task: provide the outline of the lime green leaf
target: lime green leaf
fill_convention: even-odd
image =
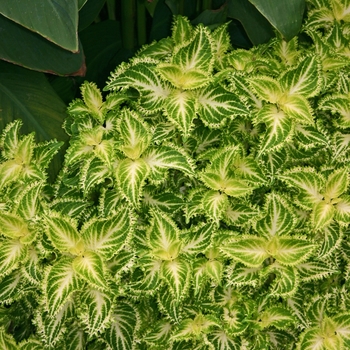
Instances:
[[[143,122],[136,112],[127,109],[123,109],[121,118],[119,126],[119,131],[121,135],[123,142],[121,149],[125,154],[128,157],[134,160],[139,158],[144,151],[146,150],[150,143],[152,136],[148,127],[145,122]]]
[[[23,262],[27,256],[27,246],[22,244],[17,240],[5,240],[0,243],[0,277],[3,277],[7,275],[12,271],[17,268],[19,264]]]
[[[71,259],[62,259],[56,263],[52,266],[48,268],[47,273],[45,277],[44,284],[44,292],[46,307],[48,312],[50,316],[56,316],[58,312],[62,309],[64,305],[71,297],[73,292],[80,288],[81,284],[78,279],[77,275],[73,269]]]
[[[12,182],[14,182],[18,180],[22,172],[22,165],[13,160],[10,160],[0,164],[0,188],[2,188],[8,185]]]
[[[171,91],[171,89],[168,84],[161,79],[155,72],[155,66],[157,62],[146,58],[136,60],[130,65],[121,65],[110,77],[105,90],[115,90],[121,88],[127,88],[132,87],[138,90],[141,96],[141,100],[140,100],[142,107],[146,110],[154,112],[158,110],[162,109],[164,101]]]
[[[173,86],[182,91],[183,90],[194,89],[199,88],[209,83],[210,79],[208,76],[207,72],[202,71],[198,69],[192,69],[188,71],[183,71],[178,65],[170,63],[160,63],[157,67],[157,71],[162,77],[165,81],[170,82]]]
[[[297,67],[293,69],[286,72],[281,78],[280,82],[282,86],[284,91],[291,95],[297,94],[301,95],[306,98],[313,97],[317,95],[321,86],[321,78],[319,70],[320,66],[318,60],[316,56],[307,57],[300,62]]]
[[[110,259],[122,249],[123,245],[127,242],[131,232],[132,232],[132,216],[129,210],[120,210],[117,214],[111,215],[106,219],[91,220],[84,225],[81,230],[82,238],[83,238],[86,249],[93,251],[102,256],[106,260]]]
[[[164,260],[171,260],[176,259],[180,252],[181,246],[181,242],[179,239],[179,230],[173,221],[166,214],[156,211],[152,211],[152,218],[150,228],[147,232],[148,244],[152,250],[152,253],[156,258]]]
[[[184,297],[187,293],[189,286],[190,279],[191,273],[191,269],[189,263],[184,260],[176,259],[169,261],[164,261],[161,267],[161,276],[168,286],[171,293],[173,297],[177,300],[179,300]]]
[[[77,255],[81,249],[83,249],[81,238],[77,230],[76,226],[76,222],[67,216],[63,216],[56,212],[52,212],[45,217],[45,230],[46,234],[56,249],[62,252],[70,252]]]
[[[240,202],[236,202],[230,201],[230,203],[226,210],[224,214],[223,220],[224,220],[230,224],[237,225],[239,226],[247,223],[258,215],[258,210],[245,204],[241,204]]]
[[[267,197],[266,212],[267,214],[264,219],[258,221],[255,228],[260,234],[270,238],[270,237],[286,235],[289,234],[295,225],[295,220],[293,214],[289,208],[285,200],[277,194],[273,193]]]
[[[261,136],[260,149],[259,155],[267,152],[269,152],[277,148],[287,141],[289,136],[291,135],[292,127],[292,121],[290,117],[282,110],[278,110],[276,106],[267,104],[259,111],[256,117],[256,122],[261,122],[266,124],[266,130],[265,135]]]
[[[200,90],[196,95],[198,105],[197,108],[197,113],[204,124],[212,128],[218,128],[224,125],[228,116],[231,120],[236,116],[245,116],[249,115],[249,111],[245,105],[233,94],[219,86],[210,83],[208,86]]]
[[[311,215],[311,221],[313,225],[313,227],[317,230],[321,229],[328,225],[333,220],[335,212],[335,207],[330,203],[325,202],[327,201],[322,201],[314,205],[313,211]]]
[[[253,157],[249,156],[248,157],[240,158],[235,159],[233,163],[235,170],[234,169],[235,174],[244,179],[249,181],[253,184],[255,184],[259,183],[264,184],[266,181],[266,176],[256,160]]]
[[[29,235],[30,233],[28,226],[26,222],[22,217],[15,214],[9,213],[4,212],[6,211],[0,211],[0,234],[10,238],[15,239]]]
[[[82,310],[79,316],[82,322],[85,326],[88,334],[92,337],[97,335],[103,333],[107,326],[110,320],[111,312],[111,308],[112,302],[108,296],[104,293],[100,291],[92,289],[86,289],[81,295]]]
[[[233,242],[229,243],[221,248],[224,254],[231,258],[240,262],[249,267],[260,267],[265,260],[269,255],[266,250],[267,245],[267,241],[263,238],[254,236],[245,236]]]
[[[52,2],[45,3],[38,7],[34,0],[28,1],[24,7],[20,0],[15,0],[11,5],[4,3],[0,5],[0,13],[15,22],[23,26],[60,46],[65,49],[75,52],[78,51],[78,40],[77,36],[78,20],[78,8],[76,2],[64,1],[66,0],[50,3]],[[49,19],[49,24],[43,19]]]
[[[11,122],[7,123],[5,127],[3,128],[0,143],[2,149],[2,153],[5,158],[9,159],[13,159],[16,151],[18,147],[20,140],[19,136],[20,130],[23,124],[22,120],[18,119]]]
[[[202,197],[201,205],[205,214],[215,221],[216,222],[217,222],[221,219],[225,212],[229,204],[228,198],[226,194],[218,192],[219,191],[209,190],[211,191],[206,191]]]
[[[231,47],[230,35],[229,35],[228,31],[228,27],[229,23],[224,23],[226,24],[221,25],[212,32],[212,37],[214,41],[215,66],[216,67],[218,71],[224,69],[224,66],[227,52]]]
[[[328,96],[320,102],[319,107],[320,109],[325,111],[329,111],[334,114],[336,113],[340,115],[340,120],[337,121],[338,126],[343,129],[345,128],[349,128],[350,124],[350,106],[347,95],[339,95],[335,94],[337,95],[332,95]]]
[[[267,310],[266,310],[260,315],[259,316],[260,321],[259,324],[260,327],[264,328],[272,326],[276,327],[278,329],[283,329],[288,328],[289,325],[293,322],[294,322],[294,318],[290,311],[288,309],[280,307],[272,307]]]
[[[313,111],[309,103],[306,98],[300,95],[284,95],[282,99],[279,102],[280,106],[285,113],[291,118],[297,121],[298,123],[306,125],[313,125],[314,122],[313,117]]]
[[[335,325],[335,330],[336,334],[340,336],[344,341],[346,345],[346,347],[348,347],[350,343],[350,317],[349,313],[343,313],[338,315],[337,315],[332,318],[336,326]]]
[[[0,345],[2,349],[11,350],[18,350],[19,348],[15,340],[11,334],[6,333],[5,329],[2,326],[0,329]]]
[[[338,169],[331,174],[328,178],[326,184],[326,188],[324,194],[324,196],[328,199],[332,199],[337,198],[347,190],[348,185],[349,181],[348,176],[348,169],[344,168],[342,169]]]
[[[348,195],[343,195],[337,202],[334,206],[335,210],[335,219],[340,223],[344,225],[347,225],[350,221],[350,196]]]
[[[212,68],[213,62],[213,48],[211,34],[209,30],[206,26],[200,24],[196,27],[190,43],[184,46],[180,47],[174,54],[172,58],[172,63],[178,65],[186,72],[196,69],[200,70],[204,72],[210,72]]]
[[[90,251],[86,251],[80,256],[76,257],[73,261],[72,265],[74,270],[78,275],[80,277],[90,284],[94,288],[99,290],[103,290],[107,289],[107,283],[105,277],[105,270],[102,258],[96,253]]]
[[[315,248],[315,245],[311,243],[306,240],[294,238],[286,237],[276,237],[271,240],[267,246],[267,250],[277,261],[283,265],[292,266],[296,265],[308,259],[311,254]]]
[[[134,342],[134,334],[137,327],[138,314],[135,308],[130,304],[124,301],[118,301],[115,308],[112,313],[111,318],[112,321],[109,328],[106,331],[103,337],[111,349],[132,350]]]
[[[149,173],[149,167],[147,163],[142,159],[133,160],[129,159],[123,159],[118,165],[116,171],[117,186],[118,186],[123,196],[135,207],[139,207],[140,203],[140,199],[145,180]]]
[[[270,77],[266,76],[260,76],[250,79],[249,82],[250,86],[258,97],[258,98],[271,103],[276,103],[280,100],[283,95],[282,89],[280,84],[274,79]]]

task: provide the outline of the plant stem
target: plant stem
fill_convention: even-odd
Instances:
[[[147,41],[147,36],[146,19],[146,15],[145,0],[137,0],[137,32],[138,44],[139,46],[144,45]]]
[[[107,0],[106,4],[107,4],[108,19],[112,20],[116,20],[116,4],[115,0]]]
[[[135,36],[134,15],[135,1],[133,0],[121,0],[121,17],[122,37],[123,47],[126,49],[132,50],[135,46]]]

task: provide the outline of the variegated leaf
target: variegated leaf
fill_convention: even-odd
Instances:
[[[175,195],[175,194],[169,192],[165,193],[154,194],[145,190],[144,189],[143,198],[143,203],[147,206],[153,207],[154,209],[158,209],[165,212],[169,213],[173,213],[182,208],[183,208],[184,204],[184,200],[180,197]]]
[[[296,238],[288,237],[275,237],[267,244],[267,250],[271,256],[273,256],[280,264],[288,266],[293,266],[298,264],[308,259],[311,254],[316,247],[314,244],[306,240]]]
[[[70,252],[73,254],[78,255],[84,248],[81,238],[77,230],[76,226],[76,222],[67,216],[63,216],[58,213],[54,212],[50,212],[50,214],[45,217],[45,229],[46,234],[53,245],[57,249],[62,252]]]
[[[184,16],[177,15],[174,21],[174,22],[172,30],[172,38],[176,45],[182,45],[190,40],[193,34],[193,28],[189,20]]]
[[[184,297],[187,293],[189,286],[190,279],[191,273],[191,268],[188,262],[184,260],[178,259],[168,261],[164,261],[161,267],[161,277],[166,283],[171,293],[176,300],[179,300]]]
[[[298,64],[296,68],[288,71],[282,76],[280,82],[282,86],[284,91],[288,92],[289,95],[297,94],[301,95],[307,98],[313,97],[317,95],[321,86],[320,63],[319,65],[318,58],[314,55],[304,59]]]
[[[112,308],[112,302],[109,296],[102,292],[94,289],[87,289],[81,294],[80,298],[82,305],[82,309],[80,312],[79,316],[83,324],[85,325],[88,335],[92,337],[97,335],[103,333],[107,327],[110,321]]]
[[[10,213],[4,211],[0,211],[0,234],[4,235],[6,237],[14,239],[19,239],[20,237],[24,237],[31,234],[30,233],[29,228],[27,222],[20,216],[16,214]]]
[[[196,69],[207,73],[211,71],[213,63],[213,48],[211,35],[210,31],[207,26],[202,25],[198,25],[195,29],[191,39],[190,43],[186,45],[179,48],[174,54],[172,58],[172,63],[181,67],[184,72],[190,71]]]
[[[321,235],[322,241],[320,249],[318,253],[319,257],[325,258],[334,252],[341,244],[343,238],[344,232],[344,228],[337,223],[335,222],[334,222],[324,228]]]
[[[197,103],[197,112],[203,123],[211,128],[218,128],[225,124],[227,117],[232,119],[236,116],[245,116],[249,115],[249,109],[241,102],[237,96],[221,87],[210,83],[208,86],[196,93]]]
[[[264,328],[272,326],[276,327],[278,329],[284,329],[288,328],[289,325],[294,322],[294,318],[290,311],[288,309],[281,307],[275,306],[277,307],[272,307],[266,310],[261,314],[259,316],[259,327]]]
[[[160,274],[161,270],[162,262],[161,260],[156,260],[147,256],[138,260],[140,266],[142,267],[143,273],[137,273],[138,271],[134,274],[136,276],[131,285],[131,289],[138,292],[143,293],[154,293],[160,286]]]
[[[209,277],[215,281],[215,283],[220,284],[222,279],[223,269],[223,263],[217,260],[208,260],[206,264],[206,273]]]
[[[212,223],[207,223],[196,227],[192,227],[190,231],[185,233],[183,237],[184,244],[182,248],[182,253],[189,254],[193,254],[204,253],[211,243],[211,237],[215,230],[215,225]]]
[[[287,141],[288,137],[291,135],[292,127],[292,121],[290,117],[283,111],[278,109],[275,105],[267,104],[259,111],[256,117],[256,122],[261,122],[266,124],[266,132],[261,138],[259,155],[260,155],[266,152],[269,152],[277,148]]]
[[[269,253],[266,250],[267,246],[267,242],[265,238],[254,236],[247,236],[240,238],[233,242],[229,243],[219,249],[230,258],[231,258],[240,262],[249,267],[260,267],[265,260],[265,259],[269,257]]]
[[[193,268],[192,276],[191,280],[194,290],[194,294],[197,296],[207,281],[208,277],[206,273],[206,265],[208,260],[206,258],[200,257],[194,260],[192,264]]]
[[[228,31],[228,27],[229,23],[224,23],[226,24],[221,25],[212,32],[212,37],[214,41],[215,68],[216,67],[218,71],[223,70],[227,52],[231,47],[230,35],[229,35]]]
[[[213,330],[208,336],[208,341],[213,345],[215,349],[226,350],[240,350],[242,345],[241,343],[241,339],[239,337],[235,337],[230,334],[230,332],[226,332],[225,330],[220,329],[218,330]]]
[[[307,261],[309,262],[304,262],[297,265],[296,267],[297,267],[300,278],[303,282],[313,281],[315,280],[322,279],[329,276],[329,275],[339,273],[339,271],[329,267],[327,264],[321,261]]]
[[[47,347],[53,347],[63,338],[65,329],[65,325],[68,318],[73,317],[74,307],[73,301],[68,301],[58,313],[55,317],[49,316],[47,312],[40,312],[40,310],[37,310],[34,321],[33,321],[36,326],[39,335],[41,340],[45,345]]]
[[[257,208],[254,208],[249,206],[245,204],[241,204],[240,202],[236,202],[230,201],[230,203],[228,207],[227,207],[223,217],[223,220],[229,224],[238,225],[238,226],[243,225],[249,222],[249,220],[254,218],[257,216],[258,212]]]
[[[334,114],[338,114],[340,117],[337,123],[340,128],[344,129],[350,127],[350,106],[347,95],[330,95],[320,102],[319,106],[320,110],[329,111]]]
[[[69,329],[65,336],[66,342],[66,349],[64,350],[85,350],[86,348],[87,338],[85,333],[82,328],[81,330],[77,324],[73,324],[73,325],[70,330]]]
[[[0,347],[5,350],[19,350],[19,348],[13,336],[5,331],[5,330],[2,325],[0,329]]]
[[[349,173],[348,169],[344,168],[340,168],[342,169],[338,169],[331,174],[328,178],[326,184],[324,195],[328,200],[340,197],[347,190],[349,182],[349,177],[348,173]]]
[[[176,259],[180,252],[181,247],[182,243],[179,237],[180,231],[176,225],[171,219],[170,217],[165,214],[158,211],[152,211],[152,219],[151,223],[150,228],[147,232],[148,242],[149,247],[152,249],[152,254],[158,259],[167,260],[171,260]]]
[[[274,193],[267,197],[266,202],[266,215],[264,219],[257,221],[255,229],[262,235],[269,237],[280,236],[289,234],[295,225],[295,219],[293,214],[287,204],[285,200],[278,195]]]
[[[146,335],[143,339],[149,344],[160,346],[169,342],[170,337],[173,330],[173,326],[170,321],[164,320],[159,320],[152,328],[152,329],[148,331]]]
[[[306,149],[312,148],[316,145],[321,145],[325,146],[329,143],[326,137],[312,126],[309,126],[298,124],[295,127],[294,132],[294,136],[297,141],[300,145]]]
[[[60,197],[50,203],[50,209],[54,210],[54,211],[64,215],[64,216],[69,217],[76,219],[78,219],[83,215],[85,211],[91,204],[85,199],[80,198],[80,197],[77,198],[66,196],[62,197]]]
[[[77,274],[80,277],[87,282],[94,288],[101,290],[107,290],[107,284],[105,276],[105,269],[103,261],[101,257],[97,253],[90,251],[86,251],[80,256],[76,257],[73,261],[72,265],[74,270]]]
[[[259,278],[259,272],[261,269],[261,267],[248,267],[236,265],[232,268],[228,268],[228,280],[230,285],[238,286],[244,286],[248,285],[251,286],[255,286],[258,284]]]
[[[183,312],[183,307],[182,303],[175,299],[172,294],[168,292],[166,287],[161,289],[160,289],[158,293],[157,294],[157,300],[160,313],[161,312],[167,316],[171,321],[173,323],[178,323],[181,321]]]
[[[249,82],[250,86],[258,97],[260,99],[274,104],[275,103],[279,102],[283,94],[281,86],[276,80],[270,77],[266,76],[258,76],[250,79]]]
[[[335,217],[334,217],[339,223],[343,225],[347,225],[350,221],[350,196],[348,195],[342,195],[341,197],[334,206],[335,210]]]
[[[162,171],[165,169],[176,169],[181,171],[189,175],[194,175],[194,167],[193,160],[188,156],[180,149],[172,145],[167,146],[163,146],[155,148],[151,148],[146,151],[142,158],[146,162],[150,169],[150,175],[155,179],[159,180],[159,176],[163,176],[161,178],[162,181],[164,179]]]
[[[284,181],[288,183],[288,184],[301,190],[303,195],[301,199],[303,205],[307,206],[308,208],[312,209],[314,205],[322,201],[323,196],[320,192],[323,186],[324,182],[323,177],[318,174],[311,168],[295,168],[279,177]]]
[[[86,106],[87,106],[89,111],[91,115],[95,118],[101,123],[104,121],[103,109],[101,109],[103,101],[102,100],[102,96],[101,91],[100,91],[95,83],[89,82],[85,81],[80,88],[81,90],[82,97]]]
[[[28,251],[27,246],[22,244],[19,240],[8,240],[10,239],[0,242],[0,277],[3,277],[11,273],[15,269],[17,268],[19,264],[24,262],[27,257]]]
[[[31,163],[35,145],[34,142],[34,133],[32,133],[22,137],[18,144],[16,151],[14,155],[15,160],[20,164],[23,164],[28,165]]]
[[[234,169],[235,174],[244,179],[249,181],[253,184],[259,183],[262,184],[266,183],[266,176],[258,163],[253,157],[249,156],[248,157],[240,158],[236,158],[233,162]]]
[[[21,280],[22,276],[19,270],[15,271],[14,271],[3,278],[1,279],[0,286],[0,300],[1,300],[0,304],[8,304],[13,303],[14,299],[18,298],[21,290],[20,288]]]
[[[29,338],[23,342],[20,343],[20,345],[19,349],[22,350],[42,350],[43,344],[40,340],[33,337],[31,337]]]
[[[345,347],[349,347],[350,345],[350,314],[346,312],[337,315],[332,318],[332,319],[335,324],[335,333],[341,337],[343,339]]]
[[[166,113],[169,120],[176,125],[177,128],[183,132],[184,136],[188,136],[190,132],[193,127],[193,120],[196,116],[195,103],[195,98],[192,92],[175,89],[167,98],[164,105]]]
[[[118,165],[116,170],[116,174],[117,186],[120,190],[123,195],[133,206],[137,208],[140,204],[140,200],[142,193],[142,189],[144,185],[145,180],[149,173],[149,165],[141,158],[136,160],[126,159],[122,160]]]
[[[8,185],[12,182],[17,181],[21,174],[22,170],[22,165],[17,163],[15,160],[8,160],[0,165],[0,188],[2,188]]]
[[[300,95],[284,95],[282,99],[279,102],[281,109],[291,118],[297,122],[304,125],[314,125],[313,114],[313,110],[309,103],[307,99]]]
[[[311,215],[311,221],[315,230],[318,230],[323,228],[332,222],[334,215],[336,211],[334,206],[330,203],[325,201],[318,202],[320,203],[315,204]]]
[[[119,126],[119,130],[123,143],[120,148],[125,154],[129,158],[135,160],[139,158],[142,154],[148,147],[151,141],[152,135],[149,128],[145,122],[141,120],[141,119],[136,112],[127,109],[123,109]]]
[[[43,265],[41,259],[42,257],[38,250],[37,250],[33,248],[29,248],[28,253],[28,257],[27,259],[22,266],[21,272],[22,272],[24,277],[33,285],[39,286],[42,282],[43,278],[43,274],[44,270]]]
[[[155,67],[157,61],[147,58],[142,58],[137,60],[136,60],[130,65],[121,65],[111,76],[107,84],[106,89],[110,90],[123,89],[131,87],[138,90],[141,96],[141,101],[142,107],[146,110],[154,112],[158,110],[161,110],[165,99],[171,91],[171,89],[169,85],[161,79],[155,71]]]
[[[296,268],[293,266],[283,266],[275,262],[267,268],[262,274],[266,276],[272,273],[276,276],[270,288],[270,293],[275,296],[284,298],[293,295],[297,290],[299,283],[298,273]]]
[[[120,210],[117,214],[110,216],[106,219],[91,220],[85,224],[81,230],[82,237],[84,241],[86,249],[93,251],[102,256],[106,260],[110,259],[119,252],[128,239],[133,228],[133,223],[132,216],[129,210]]]
[[[10,159],[14,158],[14,155],[19,143],[20,139],[19,134],[20,136],[19,131],[23,124],[22,120],[18,119],[7,124],[3,130],[2,133],[0,141],[0,145],[2,150],[2,152],[5,157],[5,158]]]
[[[134,346],[134,335],[137,328],[138,313],[135,308],[130,304],[124,301],[117,301],[116,306],[112,313],[111,317],[111,321],[110,328],[107,329],[103,336],[104,339],[108,345],[110,350],[114,349],[127,350],[132,350]]]
[[[229,204],[228,198],[226,194],[224,193],[220,193],[219,191],[209,190],[211,191],[207,191],[203,194],[201,202],[201,206],[205,214],[210,218],[216,222],[218,222],[223,216]]]
[[[73,268],[71,259],[63,258],[53,265],[48,268],[44,281],[44,288],[43,286],[46,308],[50,316],[56,316],[63,307],[66,302],[71,298],[73,292],[77,290],[81,287],[82,283],[79,281],[78,277]]]

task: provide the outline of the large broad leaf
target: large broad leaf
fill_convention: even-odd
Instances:
[[[303,18],[305,5],[305,0],[292,0],[294,1],[286,0],[249,0],[260,12],[287,40],[291,40],[294,36],[298,34],[300,30]]]
[[[67,51],[45,39],[37,34],[29,31],[19,25],[0,15],[0,27],[3,33],[0,39],[0,58],[7,61],[32,69],[40,71],[54,73],[60,75],[83,75],[85,71],[84,56],[81,44],[78,52],[74,53]],[[8,40],[9,36],[13,40]],[[22,45],[17,45],[19,41]]]
[[[128,210],[123,210],[107,219],[92,220],[92,222],[88,222],[81,230],[86,249],[90,250],[102,255],[107,260],[111,259],[114,255],[118,253],[127,240],[128,237],[132,231],[132,224],[131,215]]]
[[[55,316],[60,310],[71,296],[74,291],[81,287],[78,277],[73,268],[71,259],[63,259],[48,269],[44,284],[44,293],[46,305],[48,312],[51,316]]]
[[[75,52],[78,50],[78,39],[77,35],[78,21],[78,8],[77,1],[64,0],[52,1],[45,1],[38,6],[37,0],[29,0],[24,3],[20,0],[14,0],[10,2],[0,2],[0,13],[15,22],[39,34],[45,38],[66,49]]]
[[[247,236],[226,245],[221,248],[224,254],[231,258],[240,262],[249,267],[257,267],[261,266],[265,259],[270,256],[266,249],[267,245],[267,241],[263,238],[254,236]]]
[[[121,301],[117,301],[115,309],[113,311],[111,318],[112,321],[109,328],[106,331],[103,337],[111,349],[129,350],[133,350],[134,336],[135,329],[136,331],[138,315],[135,309],[131,304]]]

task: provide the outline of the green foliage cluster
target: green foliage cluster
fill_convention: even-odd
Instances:
[[[81,86],[81,97],[70,103],[64,127],[70,139],[63,166],[56,181],[49,185],[47,170],[50,161],[62,144],[57,141],[36,143],[33,134],[20,136],[21,121],[10,122],[1,135],[0,194],[0,344],[3,349],[33,350],[58,348],[66,350],[134,349],[213,350],[275,349],[322,350],[350,348],[349,278],[350,264],[349,226],[350,218],[349,167],[350,119],[349,47],[350,35],[350,3],[345,0],[309,0],[307,16],[300,36],[287,41],[280,36],[249,50],[232,49],[226,24],[212,30],[201,24],[194,26],[183,16],[175,17],[171,36],[145,46],[128,62],[118,66],[107,82],[105,99],[96,84],[87,82]]]

